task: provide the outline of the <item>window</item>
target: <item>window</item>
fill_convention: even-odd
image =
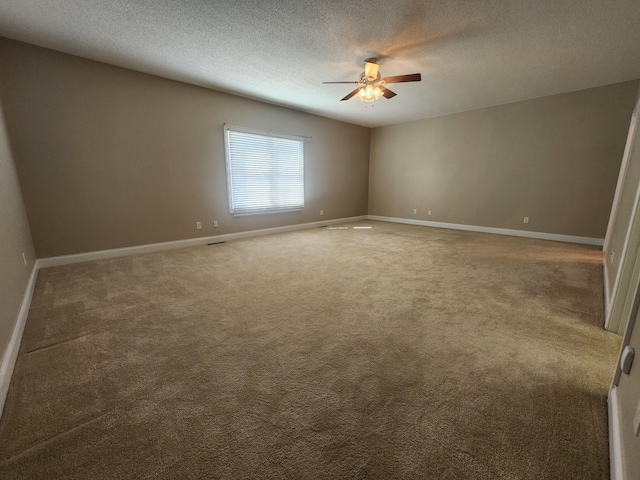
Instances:
[[[303,139],[299,137],[289,136],[225,125],[224,129],[230,213],[236,215],[244,215],[299,210],[304,209],[304,182]]]

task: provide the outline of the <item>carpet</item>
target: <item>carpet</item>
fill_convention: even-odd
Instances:
[[[320,479],[417,478],[440,479],[609,479],[606,398],[620,342],[619,337],[603,331],[602,252],[595,247],[513,237],[368,221],[336,226],[44,269],[40,270],[0,428],[0,479],[262,479],[281,478]]]

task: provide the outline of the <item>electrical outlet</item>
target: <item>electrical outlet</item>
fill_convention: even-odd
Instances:
[[[417,214],[417,209],[413,209],[413,213],[414,215]]]
[[[27,264],[27,260],[25,254],[26,253],[22,253],[22,257],[25,267]]]
[[[196,222],[196,229],[200,230],[202,227],[201,222]]]
[[[432,211],[430,210],[428,210],[428,215],[431,216],[432,215]]]
[[[216,228],[218,227],[218,222],[219,221],[215,220],[213,222],[213,227]]]
[[[320,210],[320,215],[323,216],[324,215],[324,211],[322,210]]]
[[[526,224],[530,223],[529,222],[529,217],[524,217],[523,223]]]

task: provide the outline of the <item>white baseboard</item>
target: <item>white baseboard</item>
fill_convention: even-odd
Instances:
[[[557,241],[601,246],[605,240],[597,238],[583,237],[487,227],[437,222],[371,215],[362,215],[360,216],[328,220],[248,231],[204,237],[119,248],[37,259],[37,268],[44,268],[102,259],[112,258],[159,251],[233,240],[271,234],[281,233],[330,225],[364,220],[368,219],[381,221],[478,232],[533,238]]]
[[[599,238],[585,237],[537,232],[489,227],[469,225],[439,222],[427,221],[414,219],[369,215],[368,218],[374,220],[432,227],[477,232],[540,239],[571,243],[601,246],[604,244],[604,239]]]
[[[10,385],[11,379],[18,354],[23,333],[26,322],[37,277],[38,269],[37,264],[34,264],[23,298],[14,326],[13,332],[0,364],[0,416],[3,410]]]
[[[147,253],[219,242],[229,241],[244,238],[287,232],[320,227],[335,224],[367,220],[367,215],[328,220],[248,231],[173,241],[97,251],[45,258],[37,260],[37,268],[44,268],[77,263],[95,260],[120,257],[143,253]]]
[[[617,387],[614,386],[610,391],[608,399],[608,410],[609,440],[610,462],[610,476],[611,480],[624,480],[623,457],[621,441],[621,429],[619,413],[619,407],[617,395]]]

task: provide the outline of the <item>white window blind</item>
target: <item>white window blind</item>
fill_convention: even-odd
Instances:
[[[241,215],[299,210],[304,208],[304,181],[303,138],[276,134],[226,125],[224,129],[225,138],[230,214]]]

